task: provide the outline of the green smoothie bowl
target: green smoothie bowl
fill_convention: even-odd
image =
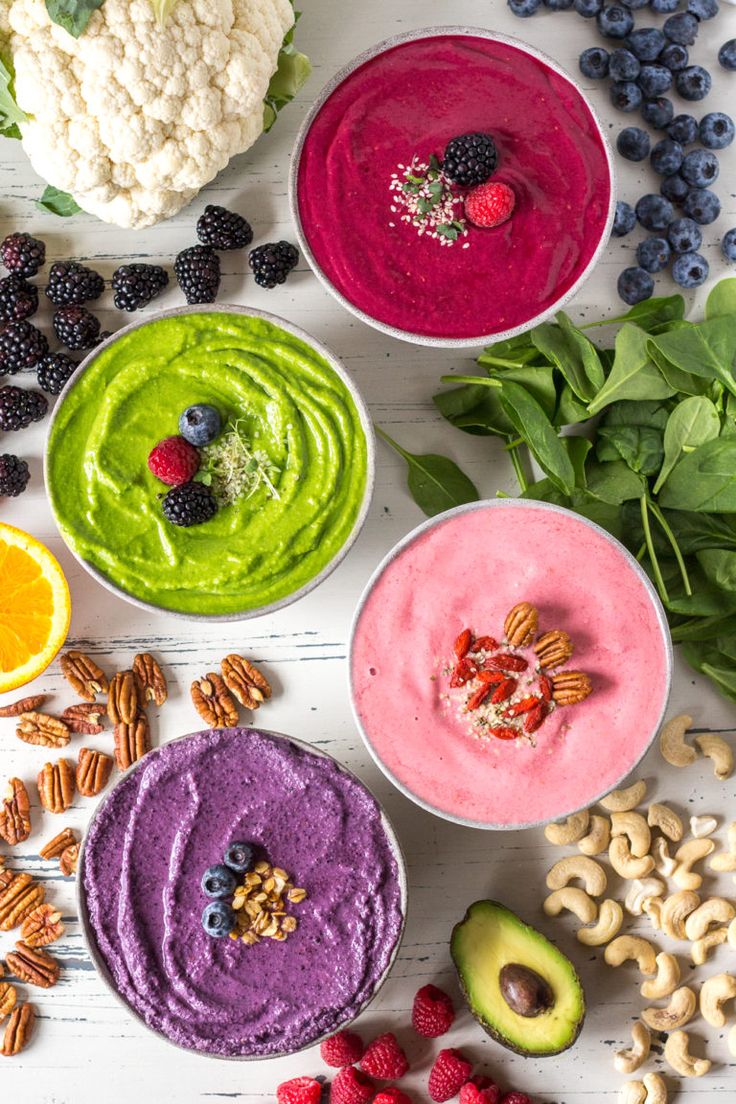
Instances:
[[[50,502],[63,539],[75,557],[102,585],[137,605],[194,619],[239,620],[271,612],[300,598],[320,583],[340,562],[359,533],[368,511],[374,480],[374,436],[366,407],[345,370],[328,350],[297,327],[268,314],[238,305],[177,308],[124,327],[90,353],[62,392],[49,426],[45,457],[45,476]],[[187,498],[185,524],[173,523],[171,487],[149,468],[149,455],[162,440],[179,435],[183,411],[202,404],[219,414],[219,429],[204,447],[183,446],[184,459],[200,465],[177,504]],[[192,521],[192,501],[204,498],[206,520]]]

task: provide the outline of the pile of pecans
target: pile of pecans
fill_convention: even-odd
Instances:
[[[263,702],[271,698],[272,690],[268,680],[254,664],[237,654],[230,654],[221,661],[221,673],[211,672],[193,682],[190,691],[192,701],[197,712],[210,728],[227,728],[236,726],[239,720],[237,703],[251,711],[258,709]]]
[[[230,933],[230,939],[240,939],[248,945],[255,945],[262,939],[268,938],[278,942],[285,941],[290,933],[296,931],[298,924],[297,918],[287,913],[287,903],[298,904],[306,899],[308,893],[305,889],[294,886],[287,872],[264,861],[259,861],[252,870],[244,875],[242,884],[235,888],[232,904],[237,916],[237,929]]]

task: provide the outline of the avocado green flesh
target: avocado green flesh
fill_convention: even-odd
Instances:
[[[521,1054],[540,1056],[557,1054],[573,1044],[582,1027],[585,1013],[585,997],[580,981],[570,960],[539,932],[527,925],[509,909],[495,901],[478,901],[470,907],[464,919],[454,928],[451,941],[451,953],[471,1012],[489,1034],[503,1045]],[[551,1008],[532,1018],[522,1016],[510,1008],[502,993],[499,978],[502,967],[511,963],[523,965],[543,978],[553,991],[554,1003]]]

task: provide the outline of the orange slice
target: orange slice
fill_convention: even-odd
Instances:
[[[59,563],[46,547],[22,530],[0,523],[0,692],[10,691],[31,681],[49,665],[65,642],[70,622],[71,606],[68,586]]]

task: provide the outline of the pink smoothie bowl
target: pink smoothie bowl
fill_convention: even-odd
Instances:
[[[579,86],[555,61],[522,41],[483,29],[451,26],[420,29],[383,41],[356,57],[327,83],[304,121],[293,153],[289,183],[291,211],[304,256],[323,285],[352,314],[386,334],[418,344],[445,347],[473,347],[513,337],[551,317],[575,296],[599,259],[609,239],[615,211],[613,156],[601,123]],[[468,218],[464,202],[470,189],[449,184],[442,196],[452,206],[439,208],[431,228],[404,203],[413,186],[406,176],[441,164],[447,144],[456,136],[480,132],[492,136],[498,161],[490,181],[506,185],[516,198],[512,214],[499,226],[480,228]]]
[[[411,532],[390,551],[371,577],[359,602],[352,626],[349,661],[350,692],[355,719],[370,754],[394,785],[422,808],[452,822],[485,829],[506,830],[532,827],[557,821],[593,804],[624,782],[646,754],[663,720],[671,688],[672,646],[665,614],[651,582],[630,552],[607,532],[581,515],[548,503],[517,499],[500,499],[469,504],[432,518]],[[467,628],[476,639],[491,636],[493,653],[473,660],[482,673],[512,655],[520,663],[512,696],[493,706],[489,697],[480,709],[470,702],[480,679],[458,686],[456,642]],[[560,664],[541,664],[530,641],[516,647],[507,641],[503,624],[509,611],[524,601],[537,608],[539,621],[533,640],[554,629],[570,635],[572,656]],[[583,672],[592,688],[585,700],[564,704],[557,690],[557,676]],[[522,727],[530,704],[545,684],[549,692],[542,725],[528,733]],[[519,723],[516,737],[500,726]]]

